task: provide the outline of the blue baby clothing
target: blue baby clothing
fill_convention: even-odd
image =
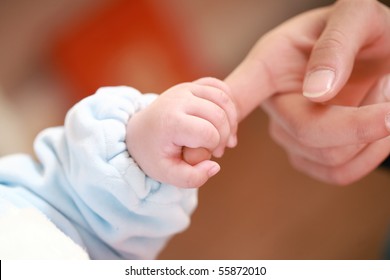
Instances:
[[[95,259],[154,259],[170,238],[175,234],[184,230],[189,224],[191,214],[197,205],[197,191],[193,189],[183,189],[158,182],[147,176],[138,166],[126,149],[126,123],[133,114],[147,106],[157,98],[155,94],[142,94],[131,87],[106,87],[98,90],[96,94],[86,98],[74,106],[67,114],[64,126],[46,129],[37,136],[34,145],[37,160],[28,155],[18,154],[0,158],[0,216],[5,215],[9,207],[38,209],[65,234],[87,251],[90,258]]]

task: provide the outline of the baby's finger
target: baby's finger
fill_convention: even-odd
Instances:
[[[197,87],[192,87],[192,93],[197,97],[208,100],[212,102],[222,108],[225,112],[227,116],[229,121],[231,134],[228,143],[227,143],[229,147],[234,147],[237,143],[237,138],[236,138],[238,123],[238,115],[237,110],[228,86],[223,82],[219,80],[211,78],[204,78],[195,82],[200,85]]]
[[[231,134],[231,129],[229,124],[228,117],[223,109],[214,103],[206,99],[196,98],[188,105],[186,109],[186,113],[193,116],[201,118],[210,122],[217,130],[220,136],[220,142],[218,146],[215,150],[212,150],[213,154],[218,157],[222,156],[228,141]],[[202,108],[201,110],[198,108]]]
[[[193,148],[197,148],[202,147],[207,149],[213,151],[219,146],[220,142],[220,134],[214,125],[210,122],[202,118],[190,115],[185,114],[180,116],[174,124],[173,142],[176,146]]]
[[[201,85],[203,85],[218,88],[224,92],[230,95],[230,89],[228,85],[224,82],[218,79],[211,77],[205,77],[194,81],[194,83]]]

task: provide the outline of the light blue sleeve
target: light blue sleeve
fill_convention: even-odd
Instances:
[[[5,199],[20,207],[35,207],[40,210],[65,233],[77,243],[86,249],[92,259],[154,259],[170,238],[188,227],[191,214],[197,205],[197,191],[193,189],[183,189],[160,183],[145,175],[128,153],[125,142],[127,121],[132,115],[152,102],[156,96],[151,94],[143,95],[131,87],[107,87],[101,89],[95,94],[83,100],[72,108],[67,115],[64,126],[45,130],[36,138],[35,147],[38,162],[25,155],[14,155],[0,160],[0,198]]]

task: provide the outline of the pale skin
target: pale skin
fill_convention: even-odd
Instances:
[[[390,149],[389,129],[390,125],[390,103],[386,103],[386,95],[390,94],[389,76],[390,70],[390,13],[387,7],[374,0],[340,0],[334,5],[305,13],[286,22],[261,38],[244,60],[224,81],[230,86],[239,112],[239,121],[244,118],[260,105],[270,117],[270,132],[275,141],[285,149],[294,167],[310,176],[329,183],[341,185],[349,184],[361,178],[372,171],[388,156]]]
[[[202,185],[219,171],[220,167],[216,161],[210,159],[211,154],[216,157],[221,157],[226,147],[234,147],[237,143],[236,133],[237,129],[237,114],[235,105],[231,98],[230,88],[223,82],[213,78],[203,78],[193,82],[179,84],[165,91],[150,105],[136,114],[128,120],[126,142],[129,153],[147,175],[159,181],[179,187],[194,188]]]
[[[339,0],[335,5],[307,12],[286,22],[260,39],[245,59],[225,80],[231,91],[231,96],[236,102],[238,122],[242,120],[260,105],[270,117],[270,132],[275,141],[285,149],[294,167],[310,176],[329,183],[341,185],[349,184],[365,176],[378,166],[390,153],[390,103],[386,102],[390,93],[390,48],[390,13],[387,7],[374,0]],[[232,143],[223,139],[218,148],[196,149],[192,150],[181,147],[180,151],[184,150],[181,163],[186,160],[191,163],[193,170],[199,169],[203,175],[189,176],[183,174],[182,179],[197,177],[196,184],[183,183],[182,185],[198,186],[205,182],[215,170],[219,170],[215,162],[209,161],[209,152],[219,156],[225,143]],[[177,149],[174,158],[180,158]],[[231,130],[236,132],[236,126],[232,125]],[[203,145],[191,145],[187,147],[194,147]]]

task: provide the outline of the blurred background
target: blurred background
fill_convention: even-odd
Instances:
[[[244,57],[260,36],[283,21],[303,11],[335,2],[322,0],[245,0],[167,0],[163,1],[93,0],[0,0],[0,156],[17,152],[32,153],[32,142],[37,133],[44,128],[62,124],[65,113],[75,102],[93,93],[98,87],[108,85],[130,85],[144,92],[160,92],[174,84],[204,76],[225,77]],[[284,153],[268,136],[267,117],[260,109],[241,124],[239,132],[239,147],[229,150],[220,162],[223,171],[200,189],[199,206],[194,215],[191,227],[186,231],[174,237],[162,253],[159,259],[377,259],[383,257],[390,223],[390,171],[379,169],[360,181],[348,187],[336,187],[315,181],[292,169]]]

